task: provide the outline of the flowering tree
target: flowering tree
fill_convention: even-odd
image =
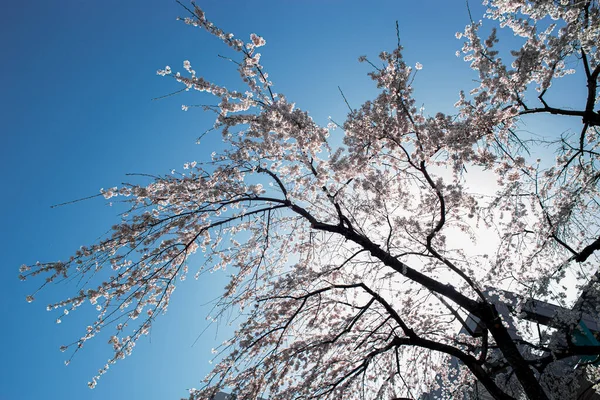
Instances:
[[[202,79],[185,60],[183,73],[173,73],[169,67],[158,71],[188,88],[212,94],[219,100],[215,125],[227,146],[208,161],[186,164],[186,174],[157,177],[148,185],[128,185],[103,191],[104,198],[122,197],[131,207],[109,237],[77,251],[67,262],[40,263],[21,267],[22,279],[42,274],[48,283],[60,277],[83,276],[86,284],[76,295],[48,307],[72,310],[89,300],[100,313],[83,337],[72,345],[75,351],[102,330],[115,329],[110,341],[115,355],[100,372],[127,355],[168,305],[177,281],[188,276],[188,256],[200,250],[204,261],[189,273],[226,269],[235,271],[219,302],[220,310],[232,309],[244,317],[233,338],[224,344],[203,389],[191,390],[190,399],[205,399],[228,387],[243,399],[339,398],[377,398],[412,397],[439,387],[452,395],[473,390],[475,380],[497,400],[526,396],[532,400],[573,396],[580,374],[594,375],[595,366],[571,370],[561,360],[580,354],[600,354],[598,346],[575,346],[571,338],[582,313],[596,307],[596,250],[600,249],[598,187],[598,80],[600,73],[600,9],[597,0],[489,0],[488,22],[523,38],[509,63],[500,58],[495,28],[485,40],[480,35],[481,23],[472,22],[458,37],[464,39],[462,54],[479,76],[479,86],[459,96],[455,115],[426,115],[415,106],[412,84],[416,71],[403,61],[401,46],[380,55],[382,66],[361,57],[375,68],[370,75],[380,90],[378,97],[349,112],[346,122],[321,127],[280,93],[275,93],[257,51],[266,41],[253,33],[247,43],[216,27],[195,4],[184,23],[207,30],[239,54],[238,67],[245,91],[234,91]],[[518,324],[519,337],[511,333],[491,297],[489,287],[511,287],[527,297],[560,300],[566,293],[552,291],[569,275],[584,291],[572,312],[555,316],[556,334],[544,327]],[[578,134],[560,137],[526,136],[518,130],[522,119],[548,113],[573,119]],[[587,90],[579,108],[567,108],[547,100],[554,80],[579,70]],[[469,170],[484,170],[497,181],[497,192],[487,197],[474,193]],[[478,335],[466,322],[476,320]],[[450,369],[449,356],[460,361]]]

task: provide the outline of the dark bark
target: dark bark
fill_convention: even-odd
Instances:
[[[488,303],[481,303],[481,319],[493,337],[498,347],[506,360],[513,370],[516,376],[523,388],[525,393],[530,400],[547,400],[548,398],[535,375],[529,364],[523,357],[502,321],[495,307]]]
[[[494,338],[500,350],[513,370],[525,393],[532,400],[547,400],[548,398],[527,361],[523,357],[502,322],[494,306],[486,302],[477,302],[467,297],[450,285],[443,284],[413,269],[394,257],[361,234],[342,226],[319,223],[303,209],[297,206],[292,206],[293,210],[306,217],[305,213],[309,215],[313,228],[340,234],[346,238],[358,244],[385,264],[403,275],[408,279],[420,284],[432,291],[449,299],[481,319]],[[467,365],[484,386],[493,382],[491,376],[483,370],[479,371],[476,367]],[[507,399],[511,397],[503,393],[503,397],[494,397],[500,399]]]
[[[594,251],[599,250],[600,250],[600,238],[599,238],[594,241],[594,242],[587,246],[582,250],[581,250],[575,258],[575,261],[580,262],[580,263],[585,261],[592,255]]]

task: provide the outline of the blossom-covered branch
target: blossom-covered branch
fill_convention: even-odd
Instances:
[[[138,339],[149,331],[158,314],[166,311],[177,281],[185,280],[191,267],[197,279],[207,279],[204,272],[228,269],[232,276],[216,306],[217,317],[231,310],[242,319],[233,337],[216,350],[215,367],[200,389],[190,390],[190,399],[206,399],[227,388],[242,398],[389,398],[437,391],[455,395],[472,392],[478,381],[494,399],[567,397],[577,394],[576,385],[566,384],[582,376],[563,360],[573,356],[600,354],[598,346],[574,346],[572,338],[583,315],[598,305],[596,263],[600,237],[598,178],[598,77],[600,73],[600,11],[597,1],[491,0],[486,16],[493,28],[487,39],[481,38],[482,22],[471,22],[458,37],[464,39],[462,54],[479,76],[479,87],[460,93],[455,115],[429,114],[416,107],[413,87],[420,64],[413,68],[403,60],[402,46],[380,54],[380,62],[359,58],[376,68],[369,74],[379,89],[377,97],[350,111],[343,125],[322,127],[281,93],[275,93],[257,50],[267,42],[254,33],[246,43],[214,25],[197,5],[186,7],[185,24],[202,28],[234,50],[241,89],[229,89],[198,76],[190,61],[184,61],[182,73],[165,66],[157,74],[171,77],[185,89],[215,96],[219,104],[204,107],[216,112],[214,131],[221,131],[225,149],[200,162],[185,163],[184,174],[156,177],[147,185],[133,184],[101,191],[106,199],[122,200],[130,207],[108,237],[75,253],[68,261],[25,265],[20,270],[23,279],[43,274],[46,283],[73,277],[81,281],[81,290],[74,296],[48,306],[69,312],[88,302],[96,306],[99,315],[79,340],[61,349],[77,352],[87,340],[108,329],[114,355],[89,385],[93,387],[111,364],[129,354]],[[563,301],[567,283],[584,289],[574,308],[557,314],[549,328],[509,322],[524,304],[508,307],[493,290],[518,287],[523,298]],[[520,132],[521,121],[547,114],[580,119],[576,135],[529,138]],[[585,75],[586,97],[579,111],[545,100],[555,80],[575,73],[578,68]],[[503,29],[522,37],[522,46],[509,53],[510,63],[504,61],[497,44]],[[466,172],[475,170],[496,182],[492,192],[476,191],[479,182]],[[549,145],[559,156],[547,161]],[[589,365],[585,372],[593,377],[598,371]]]

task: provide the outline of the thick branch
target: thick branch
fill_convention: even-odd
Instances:
[[[592,243],[585,247],[575,256],[574,260],[580,263],[581,263],[585,261],[592,255],[594,251],[599,250],[600,250],[600,237],[597,239]]]
[[[489,374],[478,364],[477,359],[465,353],[454,347],[441,343],[417,337],[395,337],[393,343],[399,346],[406,345],[423,347],[428,349],[445,353],[450,355],[458,359],[465,364],[474,375],[485,387],[492,396],[496,399],[508,400],[513,398],[501,391]]]
[[[451,300],[468,311],[478,315],[480,311],[479,308],[479,303],[467,297],[456,290],[452,285],[444,284],[417,271],[394,257],[374,243],[370,239],[344,227],[316,222],[316,219],[305,210],[295,205],[291,205],[292,210],[304,216],[311,222],[314,229],[337,233],[361,246],[386,265],[405,276],[407,278]]]
[[[571,110],[551,107],[549,106],[540,107],[521,111],[520,115],[532,114],[541,113],[549,113],[555,115],[573,116],[577,116],[582,117],[583,121],[591,126],[600,126],[600,114],[594,111],[590,112],[585,111]]]

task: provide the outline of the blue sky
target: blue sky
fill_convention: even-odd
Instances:
[[[75,285],[55,285],[37,295],[32,305],[24,301],[40,282],[17,280],[19,264],[66,259],[78,246],[91,243],[117,222],[116,211],[99,198],[53,209],[49,206],[99,193],[99,189],[134,179],[126,173],[166,174],[173,168],[181,170],[184,162],[205,159],[218,143],[209,139],[195,146],[195,139],[212,124],[212,116],[197,110],[181,111],[181,104],[201,103],[207,99],[194,93],[151,100],[179,89],[173,80],[156,76],[156,70],[167,65],[181,71],[183,60],[189,59],[198,74],[228,87],[240,87],[234,67],[216,55],[230,55],[226,47],[204,32],[175,21],[186,12],[173,0],[106,0],[98,3],[82,0],[38,1],[5,3],[0,19],[3,60],[0,66],[2,141],[0,161],[5,182],[0,201],[3,210],[2,247],[4,257],[0,293],[0,307],[3,372],[0,376],[0,400],[49,398],[72,399],[174,399],[186,396],[186,388],[199,386],[201,378],[210,371],[210,349],[225,339],[231,328],[209,329],[193,347],[193,343],[205,327],[210,307],[201,305],[219,295],[225,278],[216,275],[179,285],[168,314],[158,320],[149,337],[141,340],[132,356],[112,367],[93,391],[85,384],[112,354],[104,339],[88,343],[67,368],[63,363],[67,355],[58,351],[59,346],[76,340],[96,314],[87,307],[69,315],[59,326],[54,323],[57,313],[45,311],[45,305],[75,292]],[[470,22],[464,1],[381,1],[373,2],[330,0],[280,1],[271,0],[260,2],[199,2],[214,23],[246,40],[253,31],[268,40],[261,59],[279,91],[325,125],[328,115],[342,121],[347,109],[337,89],[339,84],[353,107],[374,96],[376,90],[367,75],[369,67],[356,61],[363,54],[375,59],[380,50],[392,50],[396,42],[394,21],[398,20],[407,63],[423,63],[416,81],[418,103],[424,103],[427,111],[450,111],[460,89],[473,87],[468,66],[453,54],[462,45],[453,35]],[[472,3],[472,14],[481,16],[481,8]]]

